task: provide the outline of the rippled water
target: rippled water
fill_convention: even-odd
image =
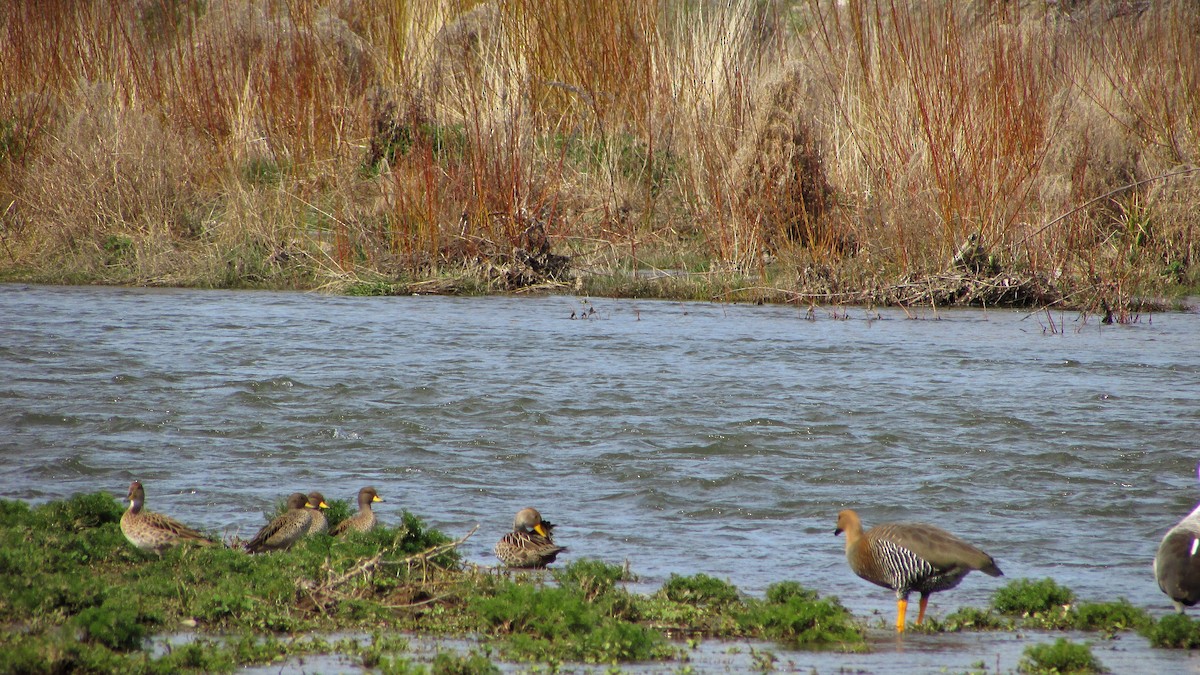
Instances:
[[[1200,316],[1191,312],[1144,316],[1132,326],[1102,326],[1065,313],[1051,318],[1001,311],[817,311],[787,307],[572,298],[347,298],[307,294],[0,285],[0,495],[36,501],[103,489],[121,497],[133,477],[146,482],[149,506],[201,527],[249,537],[279,496],[298,489],[351,500],[360,486],[373,483],[388,500],[377,511],[385,521],[406,507],[453,536],[482,524],[464,553],[482,564],[518,508],[533,504],[555,523],[569,556],[627,560],[651,588],[671,574],[709,573],[758,594],[771,582],[791,578],[838,597],[858,615],[895,612],[892,595],[851,575],[832,531],[838,509],[856,507],[866,524],[901,519],[939,523],[991,552],[1009,577],[1052,577],[1088,600],[1126,598],[1159,614],[1168,610],[1149,565],[1161,534],[1200,499],[1195,467],[1200,455]],[[964,604],[983,606],[1003,581],[973,574],[956,590],[933,597],[935,616]]]

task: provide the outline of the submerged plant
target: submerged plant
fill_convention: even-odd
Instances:
[[[801,647],[823,647],[833,645],[855,648],[864,642],[863,630],[836,598],[821,599],[816,592],[805,588],[796,582],[786,581],[768,586],[765,601],[750,601],[737,615],[738,623],[747,633]]]
[[[482,631],[503,635],[503,650],[506,655],[523,660],[605,662],[651,659],[666,653],[662,635],[648,628],[607,614],[600,604],[590,602],[578,587],[541,588],[512,581],[502,581],[492,596],[472,598],[471,608],[478,618]]]
[[[1022,579],[1014,580],[994,593],[992,607],[1001,614],[1030,616],[1062,611],[1074,601],[1074,594],[1071,590],[1058,584],[1050,578],[1039,580]]]
[[[1140,630],[1150,625],[1152,620],[1145,610],[1135,607],[1127,600],[1123,598],[1116,601],[1095,603],[1089,602],[1080,603],[1074,609],[1074,627],[1080,630],[1089,630],[1113,632],[1127,630]]]
[[[661,595],[674,602],[693,605],[718,607],[731,604],[738,601],[739,595],[737,588],[731,583],[703,574],[698,574],[691,576],[681,576],[672,574],[660,591]]]
[[[1147,638],[1152,646],[1163,648],[1195,649],[1200,647],[1200,622],[1194,620],[1183,614],[1170,614],[1163,617],[1156,623],[1149,624],[1142,630],[1142,634]]]
[[[1034,675],[1058,675],[1107,672],[1100,661],[1092,654],[1089,645],[1070,642],[1063,637],[1053,643],[1032,645],[1026,649],[1018,667],[1019,672]]]

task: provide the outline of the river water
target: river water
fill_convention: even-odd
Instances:
[[[407,508],[454,537],[481,526],[463,550],[468,560],[490,565],[490,549],[520,507],[537,506],[570,550],[561,560],[589,557],[629,563],[650,590],[673,574],[714,574],[755,595],[773,581],[792,579],[842,600],[856,615],[893,620],[894,597],[850,574],[833,527],[839,509],[856,508],[867,525],[896,519],[937,523],[989,551],[1009,577],[1053,578],[1089,601],[1124,598],[1159,615],[1170,608],[1154,581],[1150,563],[1161,535],[1200,500],[1200,314],[1143,315],[1133,326],[1103,326],[1073,314],[984,311],[817,309],[570,297],[332,297],[319,294],[29,286],[0,284],[0,496],[37,502],[100,489],[122,497],[130,479],[145,482],[148,507],[225,535],[251,536],[279,497],[300,489],[351,501],[361,485],[375,485],[386,500],[376,512],[387,522]],[[965,605],[985,606],[1004,581],[977,574],[930,602],[935,617]],[[966,661],[991,660],[987,650]]]

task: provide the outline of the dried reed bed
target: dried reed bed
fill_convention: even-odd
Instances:
[[[391,0],[48,1],[0,6],[0,275],[9,279],[214,286],[320,287],[355,292],[472,292],[561,286],[594,293],[826,302],[1058,304],[1130,317],[1144,299],[1195,289],[1200,172],[1194,171],[1200,140],[1200,14],[1190,2],[910,2],[898,0],[648,3],[632,0],[395,1]]]

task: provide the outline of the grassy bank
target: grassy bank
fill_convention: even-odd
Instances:
[[[582,559],[547,574],[510,574],[477,569],[458,560],[454,542],[406,512],[402,523],[343,540],[317,534],[288,552],[253,556],[225,547],[181,547],[159,555],[140,552],[125,541],[119,529],[120,505],[109,495],[97,492],[32,508],[20,501],[0,501],[0,604],[6,629],[0,632],[0,659],[11,672],[227,672],[241,666],[315,654],[341,654],[352,663],[387,672],[423,672],[401,632],[470,638],[475,651],[437,654],[432,672],[489,672],[495,659],[546,664],[687,661],[688,644],[708,639],[760,640],[793,649],[865,650],[866,622],[852,616],[835,598],[825,598],[793,581],[773,583],[762,598],[748,597],[728,582],[702,574],[672,577],[650,595],[630,593],[622,585],[630,573],[618,565]],[[1176,614],[1157,622],[1125,601],[1098,603],[1076,602],[1071,591],[1047,580],[1018,580],[997,591],[990,609],[965,608],[913,630],[929,632],[975,630],[1086,630],[1101,638],[1132,630],[1142,631],[1155,646],[1193,648],[1200,643],[1200,624]],[[890,630],[887,619],[879,618],[877,630]],[[333,512],[348,512],[348,505],[338,502]],[[183,633],[189,640],[163,640]],[[1062,647],[1074,657],[1078,647]]]
[[[480,293],[538,289],[613,295],[814,303],[1056,305],[1130,320],[1144,301],[1194,292],[1199,285],[1200,154],[1200,11],[1185,0],[1138,5],[1104,0],[1041,3],[773,0],[768,2],[471,0],[210,0],[6,3],[0,13],[0,279],[50,282],[321,289],[357,293]]]

